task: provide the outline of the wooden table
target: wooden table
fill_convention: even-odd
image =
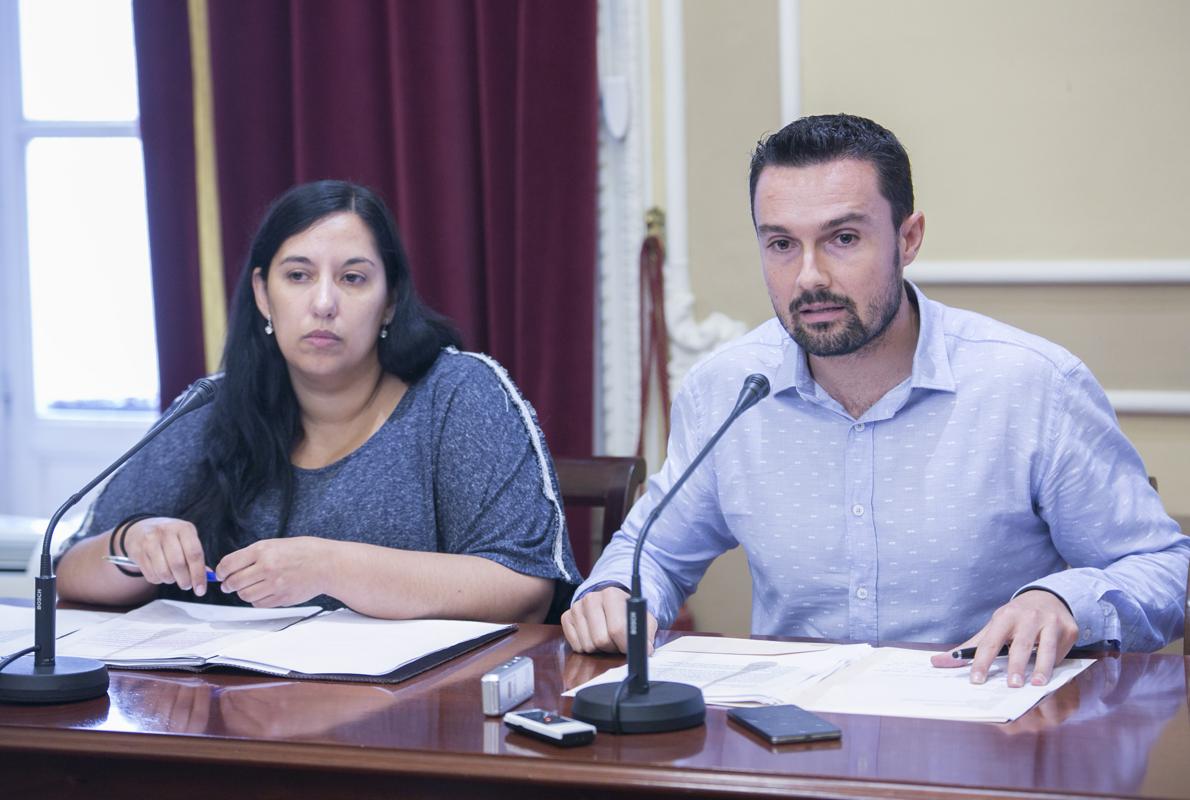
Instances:
[[[769,747],[728,722],[722,709],[710,708],[705,726],[677,733],[629,736],[599,735],[591,746],[564,751],[511,733],[481,713],[479,677],[516,653],[532,656],[537,674],[534,705],[570,710],[560,693],[623,659],[573,655],[554,626],[525,625],[515,634],[397,686],[279,680],[247,674],[113,671],[108,697],[64,706],[0,706],[0,783],[4,797],[91,796],[184,798],[437,797],[573,798],[657,795],[684,796],[945,798],[1096,795],[1119,797],[1190,797],[1190,724],[1187,684],[1190,659],[1168,655],[1127,655],[1102,659],[1015,723],[1000,725],[825,714],[843,729],[842,742]]]

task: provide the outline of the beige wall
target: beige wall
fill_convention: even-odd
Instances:
[[[922,261],[1190,260],[1190,162],[1184,141],[1190,126],[1190,38],[1190,3],[1093,0],[970,2],[945,0],[802,0],[799,5],[802,113],[846,111],[874,118],[898,134],[913,159],[918,205],[928,216]],[[683,4],[685,27],[690,271],[698,317],[717,310],[753,325],[772,315],[760,278],[748,210],[746,174],[749,152],[759,136],[780,126],[776,2],[697,1]],[[1190,340],[1190,285],[929,285],[922,288],[942,302],[977,310],[1057,341],[1083,358],[1108,389],[1190,391],[1190,360],[1182,354]],[[1170,513],[1190,516],[1190,418],[1133,416],[1120,420],[1160,483]],[[743,557],[736,553],[716,564],[691,604],[700,628],[746,633],[750,600]],[[661,104],[664,86],[654,87],[654,105]]]

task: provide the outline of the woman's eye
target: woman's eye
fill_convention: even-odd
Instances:
[[[366,280],[366,276],[358,273],[348,273],[343,276],[344,283],[345,282],[352,285],[363,284]]]
[[[300,281],[305,280],[307,276],[305,272],[300,270],[292,270],[287,273],[286,277],[292,281]]]

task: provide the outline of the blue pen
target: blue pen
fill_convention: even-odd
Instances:
[[[136,568],[139,569],[138,565],[130,558],[124,556],[108,555],[104,555],[103,558],[110,563],[120,566]],[[214,570],[207,567],[205,571],[207,582],[217,583],[219,580]]]

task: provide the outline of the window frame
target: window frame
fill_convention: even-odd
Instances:
[[[35,397],[27,201],[26,149],[32,139],[40,137],[98,138],[129,136],[140,138],[139,120],[117,121],[64,121],[26,120],[23,113],[19,7],[17,0],[0,0],[0,176],[0,277],[0,334],[4,337],[0,347],[0,513],[48,516],[56,506],[141,436],[157,416],[152,412],[124,410],[59,410],[39,413]]]

